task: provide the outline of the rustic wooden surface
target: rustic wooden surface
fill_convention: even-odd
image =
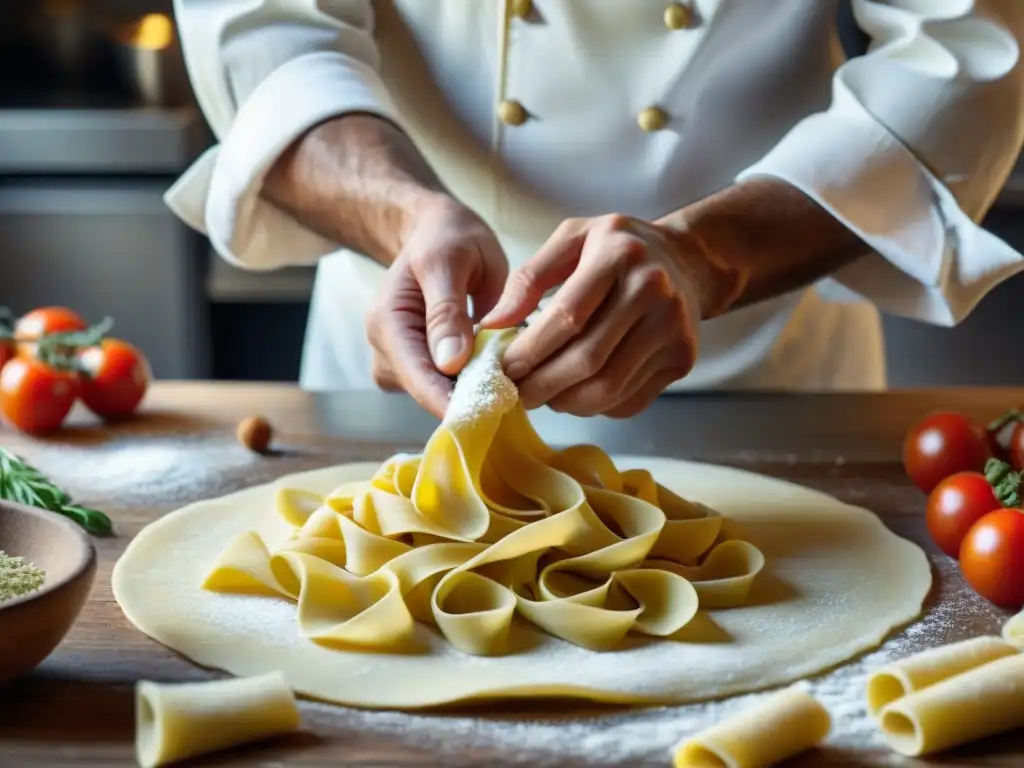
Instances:
[[[144,415],[130,423],[104,429],[80,412],[63,435],[42,442],[0,430],[0,441],[55,477],[82,503],[105,509],[116,522],[117,538],[97,540],[100,565],[90,600],[67,640],[34,673],[0,689],[0,766],[120,766],[133,764],[133,684],[137,679],[198,680],[213,677],[131,628],[110,594],[110,569],[129,540],[148,523],[183,504],[314,467],[349,461],[382,460],[396,451],[421,448],[418,433],[404,440],[394,428],[381,429],[388,442],[366,439],[366,404],[351,406],[362,416],[347,420],[289,386],[161,383],[149,394]],[[1024,401],[1024,390],[960,390],[876,395],[832,395],[758,404],[762,418],[733,418],[727,433],[704,420],[701,426],[709,451],[700,451],[701,440],[679,440],[686,448],[671,453],[742,467],[821,489],[839,498],[875,510],[893,530],[925,546],[936,567],[936,586],[927,606],[930,611],[955,609],[959,618],[942,637],[924,637],[920,644],[931,645],[996,630],[1006,615],[964,591],[955,572],[927,541],[922,517],[925,499],[904,479],[897,460],[902,432],[919,414],[936,407],[962,408],[985,418]],[[450,749],[441,757],[410,739],[339,727],[336,708],[302,704],[307,733],[191,763],[195,765],[400,766],[523,765],[506,747]],[[1009,734],[944,756],[939,764],[1008,766],[1024,764],[1024,737]],[[240,418],[263,412],[277,428],[279,453],[265,458],[251,454],[235,442],[234,429]],[[876,748],[813,751],[794,765],[892,766],[892,753]],[[693,422],[660,417],[644,428],[661,430],[661,442],[692,430]],[[499,707],[502,718],[544,715],[544,707],[514,704]],[[747,413],[758,398],[733,397],[723,414]],[[562,718],[588,710],[582,703],[569,714],[561,704],[556,715]],[[324,432],[356,434],[357,438],[327,437]],[[668,755],[644,765],[668,766]],[[604,423],[601,434],[614,435],[617,428]],[[493,718],[495,707],[471,714]],[[552,764],[571,766],[579,763],[561,759]],[[643,443],[630,452],[646,453]],[[378,412],[392,410],[377,403]]]

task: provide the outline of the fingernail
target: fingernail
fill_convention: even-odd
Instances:
[[[442,367],[447,365],[459,356],[462,350],[462,341],[459,337],[453,336],[447,336],[438,341],[433,348],[433,354],[435,365]]]
[[[487,325],[493,323],[493,318],[500,317],[500,311],[499,313],[500,306],[497,306],[488,312],[484,314],[482,318],[480,318],[479,323],[482,325]]]
[[[528,367],[526,363],[520,362],[513,362],[506,370],[506,376],[514,381],[522,378],[528,373]]]

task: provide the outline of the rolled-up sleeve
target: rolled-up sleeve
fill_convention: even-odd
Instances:
[[[857,23],[873,40],[868,52],[843,64],[835,73],[831,107],[798,123],[767,155],[737,176],[739,181],[757,176],[774,176],[799,188],[859,236],[874,252],[831,275],[817,286],[822,294],[837,300],[870,300],[883,311],[947,327],[959,323],[994,286],[1024,268],[1024,258],[1006,243],[977,225],[998,196],[1024,141],[1024,69],[1019,42],[1024,39],[1024,1],[1014,0],[852,0]]]
[[[219,254],[234,265],[257,271],[312,263],[339,246],[306,228],[260,196],[263,179],[278,158],[299,137],[323,120],[355,111],[396,119],[378,68],[378,53],[373,37],[373,10],[370,0],[336,0],[328,4],[312,0],[279,0],[275,2],[244,2],[240,0],[175,0],[175,15],[185,59],[196,98],[218,141],[165,193],[166,204],[189,225],[206,234]]]

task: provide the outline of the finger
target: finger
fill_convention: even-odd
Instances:
[[[505,287],[508,277],[508,265],[500,246],[496,240],[481,246],[480,262],[481,266],[470,285],[473,308],[473,318],[477,322],[493,309],[499,301]]]
[[[452,389],[452,382],[436,369],[427,344],[425,314],[425,301],[419,287],[411,273],[396,277],[394,284],[387,289],[384,311],[380,314],[376,331],[380,350],[387,359],[399,384],[424,408],[439,418],[443,418]]]
[[[479,321],[484,328],[505,328],[521,324],[538,306],[545,293],[564,281],[574,272],[581,257],[581,251],[586,234],[586,225],[583,221],[569,220],[560,225],[533,257],[517,270],[506,283],[497,304]]]
[[[472,267],[466,268],[468,258],[475,264],[480,260],[476,253],[471,256],[456,253],[447,258],[434,258],[416,276],[423,296],[426,337],[434,366],[443,373],[456,376],[471,356],[473,341],[473,325],[468,313],[468,287],[473,274]]]
[[[644,363],[630,380],[627,386],[622,389],[618,397],[609,400],[602,412],[606,413],[629,401],[647,385],[650,380],[671,370],[679,371],[679,367],[673,357],[673,353],[666,350],[662,350]],[[669,383],[680,377],[678,373]]]
[[[647,316],[630,328],[607,361],[596,373],[560,393],[548,402],[553,409],[581,416],[595,415],[605,412],[633,394],[644,383],[669,361],[665,359],[658,333],[659,327],[656,317]],[[526,383],[520,387],[521,394]]]
[[[387,362],[385,358],[379,354],[375,353],[372,362],[372,374],[374,381],[381,390],[388,392],[399,392],[403,391],[402,387],[392,368]]]
[[[664,368],[649,379],[629,398],[615,407],[607,411],[603,414],[611,418],[630,418],[637,415],[651,405],[657,397],[671,384],[679,378],[677,372],[671,368]]]
[[[629,378],[630,383],[622,392],[620,398],[610,400],[611,405],[602,411],[608,415],[634,398],[646,386],[648,381],[657,376],[665,379],[662,389],[688,375],[697,359],[697,347],[695,339],[691,336],[685,345],[674,345],[668,348],[662,348],[650,361],[645,363]],[[682,352],[680,347],[685,347]]]
[[[536,320],[510,343],[503,360],[507,374],[515,381],[520,381],[570,341],[585,331],[593,316],[615,285],[621,271],[622,254],[627,251],[643,250],[643,243],[628,235],[592,235],[584,245],[578,268],[568,278]]]
[[[422,407],[440,419],[444,417],[453,388],[453,382],[437,370],[428,350],[424,330],[413,333],[408,330],[397,332],[392,336],[392,358],[401,361],[396,371],[396,377],[404,390],[410,394]]]
[[[602,308],[598,310],[593,324],[582,336],[572,342],[561,352],[542,364],[519,384],[520,398],[528,409],[537,407],[558,397],[569,389],[577,389],[606,369],[610,360],[626,355],[631,357],[649,348],[656,348],[656,343],[649,333],[646,337],[633,331],[638,324],[647,325],[641,321],[645,307],[627,290],[611,292]]]

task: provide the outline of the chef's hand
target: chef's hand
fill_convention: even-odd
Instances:
[[[643,410],[671,383],[685,376],[696,362],[703,276],[695,250],[680,232],[626,216],[612,215],[592,219],[566,220],[531,260],[513,273],[498,304],[481,322],[487,328],[507,327],[521,323],[536,309],[545,292],[564,282],[541,313],[509,346],[503,360],[507,375],[518,383],[521,401],[528,409],[546,404],[554,410],[584,416],[601,414],[618,418],[631,416]]]
[[[508,276],[507,260],[492,230],[472,211],[451,201],[425,210],[403,244],[402,251],[389,268],[381,294],[367,321],[367,334],[374,351],[373,378],[382,389],[406,391],[435,416],[443,418],[452,386],[451,380],[465,365],[473,350],[473,323],[468,312],[467,297],[472,297],[474,315],[478,318],[495,306]]]

